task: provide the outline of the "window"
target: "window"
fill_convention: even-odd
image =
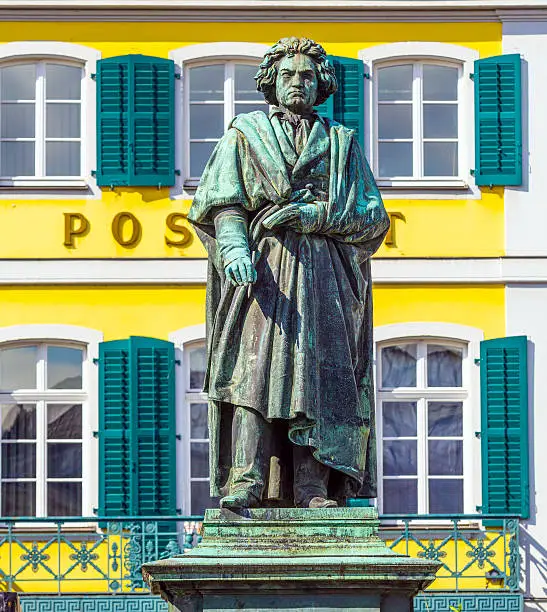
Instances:
[[[206,368],[206,350],[204,344],[194,344],[185,349],[185,361],[187,386],[185,398],[185,420],[189,452],[189,481],[185,488],[187,492],[184,507],[193,515],[202,515],[205,509],[211,506],[211,499],[209,493],[209,443],[208,420],[208,406],[206,394],[202,391]]]
[[[395,344],[380,345],[377,362],[379,462],[380,494],[383,513],[432,513],[439,514],[462,513],[464,509],[464,437],[468,391],[463,385],[465,380],[464,371],[467,355],[467,345],[443,341],[406,340]]]
[[[34,62],[23,62],[4,65],[0,68],[0,183],[5,184],[32,178],[45,180],[50,179],[69,180],[83,175],[82,166],[82,93],[83,66],[79,64],[62,63],[57,60]]]
[[[229,126],[235,115],[256,110],[268,111],[268,106],[265,102],[261,93],[257,92],[254,78],[259,62],[219,61],[215,63],[201,64],[191,64],[186,67],[184,78],[186,102],[184,115],[186,124],[186,134],[185,177],[187,183],[196,185],[215,146]]]
[[[84,388],[83,366],[86,351],[81,345],[28,342],[4,345],[0,350],[0,510],[2,516],[76,516],[82,514],[83,451],[83,423],[85,418],[87,395]]]
[[[387,197],[432,198],[438,197],[436,191],[442,191],[454,198],[481,197],[470,170],[474,165],[474,125],[473,121],[474,91],[472,76],[475,61],[479,58],[478,52],[470,47],[445,43],[412,41],[376,45],[360,51],[359,55],[370,78],[365,79],[365,148],[378,184]],[[397,193],[389,193],[389,189],[397,189]]]
[[[461,175],[460,152],[459,83],[462,73],[461,66],[429,62],[406,62],[378,66],[375,75],[377,112],[376,173],[379,179],[392,179],[449,180]]]

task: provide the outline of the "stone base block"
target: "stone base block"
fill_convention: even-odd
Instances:
[[[144,565],[142,574],[154,593],[159,594],[171,604],[173,612],[213,612],[243,610],[250,612],[331,612],[345,610],[356,612],[412,612],[412,596],[432,582],[439,563],[429,560],[411,558],[391,551],[378,536],[378,518],[375,508],[293,509],[266,509],[248,510],[239,514],[226,510],[206,511],[202,543],[186,554]]]

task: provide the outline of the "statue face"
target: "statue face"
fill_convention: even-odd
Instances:
[[[276,84],[276,93],[277,99],[280,105],[297,114],[310,113],[317,97],[318,81],[314,62],[307,55],[301,54],[297,54],[293,56],[286,56],[279,62]]]

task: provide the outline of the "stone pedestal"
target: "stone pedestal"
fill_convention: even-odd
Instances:
[[[244,610],[248,612],[331,612],[345,610],[353,612],[412,612],[412,596],[432,582],[439,565],[436,561],[411,558],[391,551],[378,536],[378,517],[375,509],[370,507],[317,509],[273,508],[248,510],[238,513],[227,510],[208,510],[205,515],[203,541],[187,554],[143,565],[143,575],[153,591],[171,603],[172,612],[186,612]]]

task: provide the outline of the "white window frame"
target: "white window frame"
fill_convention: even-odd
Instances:
[[[185,112],[189,107],[189,91],[184,85],[186,71],[189,66],[205,65],[215,63],[231,63],[260,62],[270,46],[256,43],[234,42],[219,42],[191,45],[173,50],[169,54],[169,58],[175,62],[177,72],[180,76],[175,96],[175,132],[177,136],[175,146],[175,166],[180,171],[176,178],[176,183],[171,192],[171,198],[190,199],[200,180],[193,180],[189,178],[189,112]],[[232,99],[233,78],[227,78],[225,82],[225,99]],[[225,130],[230,121],[225,103]]]
[[[189,406],[191,401],[199,400],[207,401],[205,393],[189,392],[189,350],[205,345],[205,323],[178,329],[169,334],[169,341],[174,342],[177,365],[175,380],[176,390],[176,414],[177,444],[176,448],[177,496],[177,507],[181,509],[183,516],[191,516],[191,481],[210,480],[206,478],[191,478],[191,418]]]
[[[429,190],[450,190],[456,193],[464,191],[466,196],[480,197],[480,192],[475,184],[471,171],[474,166],[474,124],[473,117],[474,91],[471,76],[475,60],[479,58],[478,52],[467,47],[445,43],[423,42],[402,42],[374,46],[360,51],[359,58],[365,63],[365,71],[370,77],[365,80],[365,151],[375,175],[378,176],[376,75],[379,67],[420,62],[459,67],[460,73],[458,84],[458,156],[459,176],[445,179],[436,177],[388,179],[379,179],[377,182],[382,191],[397,191],[392,197],[406,197],[405,192],[421,192],[418,197]],[[421,125],[421,105],[415,104],[415,93],[413,93],[413,125]],[[416,148],[422,144],[415,139],[413,157],[416,155]],[[416,88],[417,82],[415,78],[412,86]]]
[[[100,52],[90,47],[69,43],[50,41],[26,41],[6,43],[0,46],[0,66],[27,63],[51,62],[75,66],[81,66],[83,70],[81,100],[81,177],[23,177],[0,181],[0,198],[13,198],[15,191],[20,191],[23,197],[28,197],[29,191],[33,191],[37,197],[43,197],[44,193],[56,191],[52,196],[59,197],[59,193],[75,192],[81,195],[99,195],[100,191],[92,174],[96,163],[96,95],[95,82],[92,77],[96,72],[97,62],[100,58]],[[37,131],[36,135],[37,143],[40,135]]]
[[[381,326],[374,329],[374,353],[377,413],[376,430],[378,453],[378,502],[380,513],[383,509],[383,479],[382,444],[383,436],[380,404],[382,400],[389,399],[409,400],[414,395],[417,399],[422,397],[421,392],[414,388],[402,389],[389,393],[380,393],[380,371],[379,348],[399,343],[414,341],[450,345],[463,348],[462,375],[462,391],[454,393],[454,389],[431,388],[426,396],[441,399],[448,397],[461,400],[463,404],[463,479],[464,495],[463,514],[475,514],[481,503],[481,474],[476,468],[481,465],[481,456],[480,441],[475,437],[475,432],[480,430],[480,370],[476,362],[480,354],[480,342],[485,338],[481,329],[456,324],[425,322],[396,324]],[[424,492],[428,482],[425,473],[418,472],[418,514],[426,514]],[[427,442],[422,432],[422,445]],[[418,445],[420,445],[420,431],[418,431]]]
[[[98,473],[99,467],[98,442],[92,433],[98,430],[98,369],[95,362],[98,358],[99,343],[103,340],[103,333],[93,329],[70,325],[40,324],[34,325],[28,324],[0,328],[0,347],[33,344],[52,344],[83,349],[82,376],[82,390],[52,390],[47,392],[47,402],[59,403],[78,398],[78,403],[82,403],[82,482],[87,483],[82,488],[82,516],[91,517],[98,502]],[[34,402],[38,399],[44,400],[45,393],[25,390],[10,394],[17,402]],[[36,498],[36,516],[47,518],[47,501],[43,492]],[[37,455],[37,463],[36,482],[45,482],[45,456],[40,459]],[[39,453],[40,445],[45,439],[45,430],[37,424],[37,453]]]

